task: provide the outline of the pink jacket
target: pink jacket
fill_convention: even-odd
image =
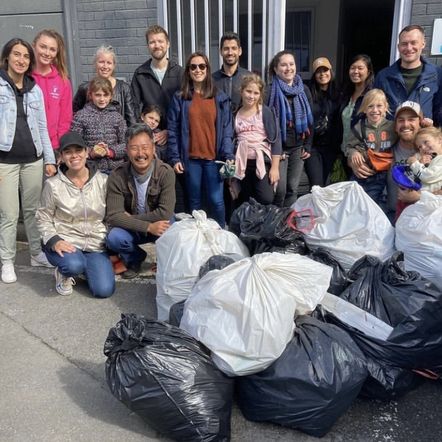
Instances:
[[[59,145],[59,138],[70,129],[73,116],[72,107],[72,89],[69,79],[63,80],[59,74],[55,66],[51,66],[52,70],[48,75],[43,76],[35,72],[32,74],[37,84],[39,85],[43,92],[48,129],[51,142],[53,149],[58,149]]]

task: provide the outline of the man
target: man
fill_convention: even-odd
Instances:
[[[223,64],[219,70],[213,73],[212,77],[218,89],[222,90],[230,97],[232,112],[236,112],[241,103],[240,88],[242,78],[250,73],[249,71],[239,66],[239,59],[242,53],[242,50],[239,37],[235,32],[228,32],[221,37],[220,44],[220,54],[223,60]]]
[[[374,87],[382,89],[386,94],[388,99],[391,115],[394,115],[397,106],[406,101],[412,101],[419,104],[425,118],[433,119],[433,113],[437,112],[434,99],[438,90],[438,82],[437,67],[425,60],[422,56],[422,52],[425,47],[425,37],[423,27],[416,25],[411,25],[406,27],[400,32],[399,37],[398,50],[400,54],[400,59],[390,66],[380,71],[376,77]]]
[[[141,265],[146,257],[146,252],[137,245],[154,241],[169,228],[169,220],[173,217],[175,202],[175,175],[171,167],[155,157],[155,148],[151,129],[146,124],[138,123],[131,126],[126,133],[126,141],[127,155],[129,160],[112,171],[108,180],[106,204],[106,222],[111,228],[106,239],[107,247],[118,254],[128,270],[123,274],[123,278],[127,279],[135,277],[138,273]]]
[[[136,69],[133,76],[131,85],[138,117],[145,106],[151,104],[159,106],[162,112],[161,127],[161,131],[155,134],[155,142],[159,145],[165,145],[167,141],[166,117],[169,104],[174,93],[180,88],[182,75],[184,71],[181,66],[167,58],[167,53],[170,46],[168,34],[166,30],[160,26],[155,25],[148,28],[146,32],[146,39],[147,45],[151,58]]]

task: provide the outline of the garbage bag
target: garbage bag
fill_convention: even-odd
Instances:
[[[230,422],[233,388],[232,380],[223,375],[213,364],[206,349],[182,330],[164,323],[130,314],[123,315],[121,320],[110,330],[104,346],[104,352],[107,357],[106,366],[106,379],[113,395],[141,417],[154,429],[175,440],[184,441],[228,441],[230,437]]]
[[[225,373],[232,376],[240,376],[257,372],[264,369],[280,356],[293,335],[295,314],[305,314],[313,311],[324,295],[329,284],[332,271],[330,267],[296,254],[264,253],[236,262],[221,270],[210,272],[196,283],[185,305],[180,327],[187,331],[211,350],[213,361]]]
[[[202,265],[199,271],[199,279],[206,275],[209,271],[214,270],[221,270],[236,261],[232,257],[225,255],[215,255],[210,257],[204,265]]]
[[[179,302],[174,304],[170,309],[169,314],[169,324],[174,326],[179,327],[183,314],[184,310],[185,300]]]
[[[285,250],[296,253],[302,254],[306,254],[306,246],[302,233],[294,228],[293,223],[288,222],[293,216],[293,209],[280,207],[272,205],[262,205],[252,198],[249,201],[244,203],[234,211],[231,217],[229,225],[229,229],[238,236],[248,248],[251,255],[267,252],[284,252]]]
[[[396,248],[404,252],[405,270],[416,271],[426,278],[430,280],[442,290],[442,196],[423,191],[420,200],[416,203],[409,206],[403,211],[396,223]]]
[[[187,219],[174,223],[156,242],[157,266],[156,280],[157,284],[157,300],[158,319],[163,320],[169,319],[169,310],[172,305],[187,298],[198,277],[201,266],[213,255],[231,255],[235,260],[249,256],[248,249],[239,239],[236,235],[221,228],[215,221],[208,219],[204,211],[192,211],[193,218]]]
[[[353,263],[365,255],[372,255],[384,260],[390,257],[394,251],[394,229],[386,216],[380,208],[365,192],[356,182],[342,182],[323,187],[313,186],[311,193],[300,197],[292,206],[297,211],[310,209],[315,216],[316,223],[312,229],[304,234],[305,241],[310,248],[322,247],[329,251],[339,262],[348,271]]]
[[[358,394],[367,376],[367,371],[365,357],[347,333],[336,326],[322,322],[312,317],[302,316],[296,318],[296,327],[293,339],[289,343],[280,358],[264,371],[253,375],[236,378],[237,400],[239,407],[246,418],[253,421],[266,421],[297,429],[314,436],[320,437],[326,434],[337,420],[349,407]]]

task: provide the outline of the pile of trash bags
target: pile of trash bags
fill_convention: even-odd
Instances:
[[[157,301],[162,306],[160,319],[170,323],[127,315],[110,331],[105,346],[107,380],[113,394],[160,432],[176,440],[229,440],[233,387],[239,408],[248,420],[270,422],[296,429],[317,437],[325,435],[359,395],[377,399],[391,399],[407,393],[425,377],[436,378],[442,374],[442,290],[422,274],[407,268],[407,257],[393,248],[395,231],[386,218],[356,183],[338,183],[323,189],[314,187],[311,195],[299,199],[292,210],[262,205],[252,200],[238,208],[233,214],[229,232],[222,231],[201,212],[194,212],[194,218],[175,223],[168,231],[171,235],[157,249],[159,279]],[[419,216],[409,208],[404,211],[404,225]],[[423,199],[425,210],[434,202]],[[337,221],[353,218],[359,216],[353,223]]]

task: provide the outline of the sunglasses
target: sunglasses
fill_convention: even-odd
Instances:
[[[190,69],[191,71],[195,71],[198,68],[202,71],[206,70],[207,66],[207,65],[202,63],[200,64],[190,64]]]

